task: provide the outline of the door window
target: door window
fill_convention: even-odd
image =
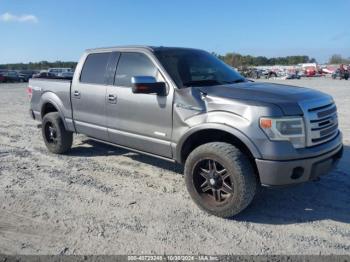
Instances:
[[[140,53],[136,53],[126,52],[127,53],[122,53],[119,61],[118,66],[116,73],[114,85],[128,87],[132,87],[131,78],[134,76],[151,76],[155,77],[158,81],[162,78],[157,68],[149,58],[144,54]]]
[[[91,54],[87,57],[81,73],[80,80],[82,83],[101,84],[105,84],[106,73],[107,69],[108,61],[111,53],[94,53],[96,54]]]

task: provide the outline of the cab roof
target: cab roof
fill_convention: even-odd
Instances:
[[[88,49],[85,51],[90,53],[97,52],[103,52],[112,51],[125,50],[132,49],[147,50],[152,52],[164,50],[173,50],[180,49],[193,50],[197,50],[199,49],[180,47],[173,47],[157,46],[137,45],[126,45],[124,46],[106,47],[98,48]]]

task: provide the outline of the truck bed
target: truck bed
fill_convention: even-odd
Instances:
[[[35,115],[37,120],[41,120],[40,116],[42,107],[45,103],[49,102],[57,106],[65,119],[72,119],[71,100],[70,94],[71,92],[71,80],[59,79],[34,78],[29,80],[28,87],[32,89],[31,109]]]

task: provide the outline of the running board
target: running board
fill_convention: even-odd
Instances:
[[[167,161],[174,163],[176,163],[176,160],[169,158],[168,158],[154,154],[131,148],[117,144],[109,142],[102,140],[87,136],[87,138],[92,140],[98,142],[109,145],[124,149],[134,152],[153,157]]]

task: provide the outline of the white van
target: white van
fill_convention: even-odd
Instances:
[[[48,73],[50,73],[58,77],[61,77],[63,73],[73,72],[72,71],[72,69],[70,68],[49,68],[48,71]]]

